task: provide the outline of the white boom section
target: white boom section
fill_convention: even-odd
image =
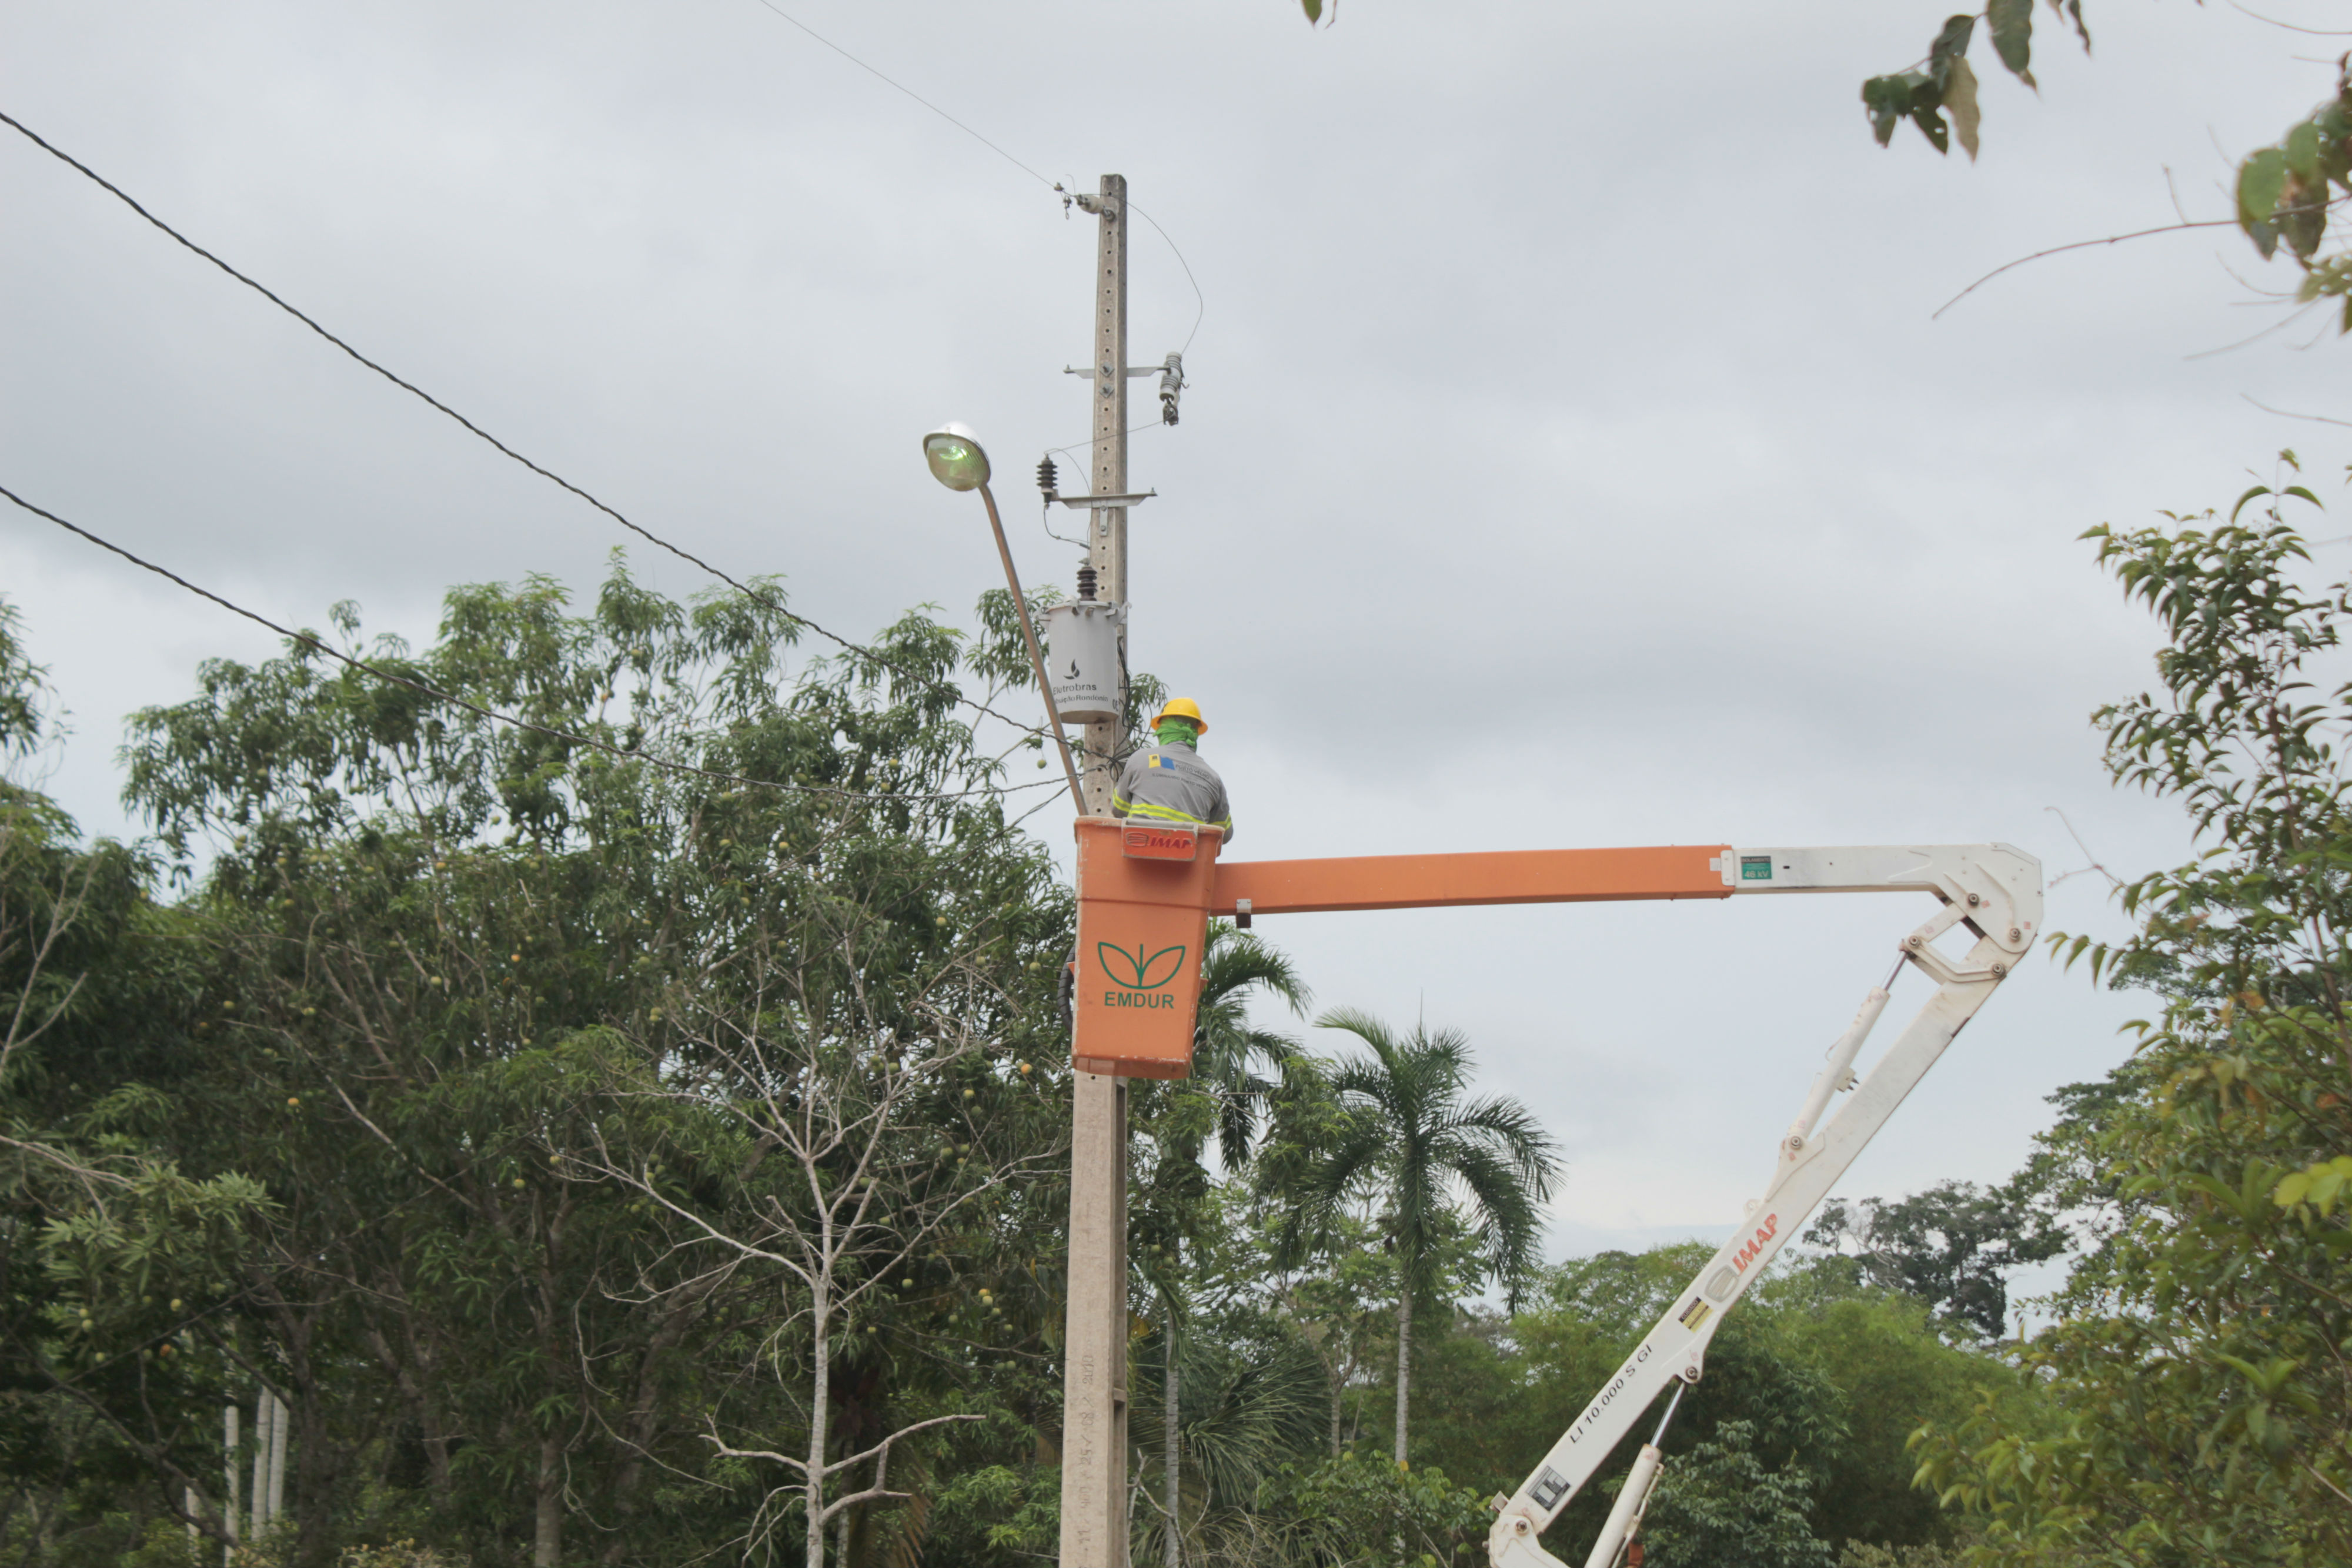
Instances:
[[[1775,1172],[1761,1198],[1749,1204],[1741,1231],[1709,1261],[1502,1509],[1488,1541],[1494,1568],[1566,1568],[1540,1545],[1539,1538],[1671,1379],[1697,1382],[1706,1348],[1727,1312],[1844,1174],[1853,1160],[2037,938],[2043,884],[2039,860],[2010,845],[1990,845],[1771,849],[1733,852],[1719,862],[1725,880],[1738,894],[1927,891],[1943,902],[1938,914],[1901,940],[1900,957],[1918,967],[1938,988],[1859,1084],[1840,1114],[1817,1134],[1814,1125],[1834,1092],[1851,1083],[1853,1063],[1888,998],[1885,986],[1870,991],[1853,1027],[1837,1040],[1778,1152]],[[1955,961],[1933,945],[1956,925],[1978,938],[1966,956]],[[1593,1549],[1591,1563],[1614,1562],[1624,1527],[1613,1524]]]

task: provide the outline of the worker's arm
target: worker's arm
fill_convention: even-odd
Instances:
[[[1207,820],[1209,825],[1220,829],[1223,835],[1223,845],[1229,846],[1234,841],[1234,832],[1229,798],[1220,777],[1216,788],[1213,803]]]
[[[1122,767],[1114,788],[1111,801],[1111,811],[1114,816],[1123,818],[1129,815],[1133,803],[1130,792],[1136,769],[1135,758],[1131,758]]]

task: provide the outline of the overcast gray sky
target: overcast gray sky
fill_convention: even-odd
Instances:
[[[2167,222],[2225,214],[2230,162],[2328,92],[2327,51],[2231,10],[2100,0],[2089,61],[2043,18],[2037,98],[1986,64],[1984,161],[1871,143],[1856,84],[1914,57],[1940,17],[1927,4],[1344,5],[1337,27],[1309,32],[1291,0],[787,3],[784,9],[1046,174],[1085,189],[1115,169],[1190,260],[1205,315],[1167,246],[1137,227],[1131,357],[1148,362],[1191,339],[1183,424],[1136,436],[1135,659],[1203,705],[1238,812],[1237,856],[1659,842],[2015,841],[2060,873],[2084,863],[2051,806],[2126,876],[2185,853],[2174,810],[2108,789],[2085,716],[2147,684],[2154,631],[2094,570],[2081,530],[2227,501],[2289,441],[2334,493],[2345,443],[2245,402],[2334,413],[2343,350],[2291,335],[2210,356],[2276,319],[2231,275],[2292,287],[2222,230],[2039,261],[1929,316],[1986,269],[2044,246]],[[999,461],[1025,575],[1066,579],[1073,555],[1039,531],[1021,478],[1041,450],[1084,439],[1093,231],[1037,181],[751,1],[164,5],[8,1],[0,105],[352,340],[520,446],[736,573],[785,573],[797,608],[857,633],[922,601],[962,615],[997,571],[976,509],[928,480],[915,442],[942,417],[976,424]],[[318,624],[336,599],[421,642],[447,585],[542,571],[587,586],[622,536],[606,521],[353,365],[32,146],[0,130],[0,483],[278,618]],[[1490,1086],[1533,1103],[1571,1155],[1554,1249],[1724,1231],[1759,1185],[1815,1064],[1924,905],[1878,899],[1300,916],[1259,926],[1297,953],[1320,999],[1467,1030]],[[126,712],[187,695],[196,660],[270,652],[256,631],[13,510],[0,517],[0,579],[76,716],[52,785],[93,830],[124,832],[113,754]],[[2119,1059],[2116,1026],[2142,1008],[2036,960],[2003,990],[1849,1178],[1853,1197],[2007,1175],[2047,1117],[2042,1097]],[[2053,892],[2053,928],[2117,930],[2098,877]],[[638,550],[635,567],[667,592],[706,586],[683,563]],[[2280,0],[2288,19],[2330,26],[2313,0]]]

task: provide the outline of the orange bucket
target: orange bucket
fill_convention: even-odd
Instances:
[[[1214,829],[1174,829],[1106,817],[1076,819],[1078,915],[1073,1064],[1082,1072],[1178,1080],[1189,1075],[1216,858],[1223,835]]]

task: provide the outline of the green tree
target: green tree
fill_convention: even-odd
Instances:
[[[1141,1136],[1145,1159],[1133,1176],[1129,1242],[1139,1284],[1167,1301],[1180,1301],[1186,1293],[1187,1246],[1223,1220],[1213,1211],[1217,1175],[1207,1161],[1213,1145],[1224,1175],[1248,1169],[1273,1109],[1284,1096],[1315,1092],[1312,1071],[1294,1040],[1250,1023],[1248,1005],[1261,997],[1302,1013],[1311,995],[1287,956],[1262,939],[1238,931],[1226,920],[1209,924],[1192,1073],[1182,1080],[1134,1082],[1130,1089],[1130,1124]]]
[[[1160,1422],[1157,1453],[1162,1474],[1159,1548],[1169,1568],[1180,1561],[1185,1443],[1183,1387],[1189,1359],[1181,1345],[1184,1321],[1192,1310],[1192,1274],[1208,1227],[1222,1221],[1213,1207],[1214,1179],[1203,1158],[1213,1137],[1224,1172],[1245,1170],[1276,1098],[1304,1065],[1295,1040],[1251,1024],[1248,1005],[1258,997],[1277,1000],[1302,1015],[1312,996],[1287,956],[1261,938],[1240,932],[1228,921],[1214,920],[1208,926],[1192,1074],[1186,1079],[1133,1086],[1131,1113],[1152,1154],[1137,1185],[1130,1224],[1136,1270],[1157,1306]]]
[[[47,668],[34,663],[25,646],[21,612],[5,598],[0,598],[0,758],[18,759],[39,745],[46,722]]]
[[[1469,1568],[1479,1560],[1491,1518],[1478,1494],[1448,1480],[1443,1470],[1433,1467],[1415,1471],[1351,1453],[1289,1470],[1267,1482],[1260,1496],[1265,1546],[1255,1561],[1285,1563],[1301,1568]]]
[[[2051,1214],[2033,1206],[2021,1183],[1985,1192],[1971,1183],[1948,1181],[1898,1200],[1864,1199],[1858,1207],[1835,1198],[1825,1204],[1803,1239],[1818,1246],[1843,1249],[1873,1284],[1917,1299],[1959,1331],[1998,1340],[2006,1330],[2008,1301],[2006,1274],[2018,1268],[2055,1258],[2069,1247],[2069,1235]]]
[[[1468,1097],[1471,1066],[1467,1040],[1456,1031],[1416,1029],[1405,1037],[1367,1013],[1340,1009],[1318,1019],[1318,1026],[1343,1030],[1361,1041],[1369,1052],[1340,1061],[1327,1074],[1339,1115],[1334,1140],[1299,1173],[1294,1247],[1333,1224],[1339,1210],[1352,1198],[1378,1202],[1381,1229],[1395,1253],[1397,1270],[1394,1458],[1402,1466],[1407,1459],[1412,1342],[1415,1302],[1438,1291],[1444,1239],[1459,1201],[1473,1218],[1473,1240],[1488,1274],[1515,1302],[1533,1272],[1542,1226],[1541,1207],[1558,1178],[1557,1147],[1530,1112],[1509,1097]]]
[[[2351,583],[2317,575],[2283,507],[2317,504],[2285,455],[2280,480],[2248,490],[2227,518],[2207,512],[2158,528],[2093,530],[2102,561],[2163,626],[2157,688],[2097,714],[2115,779],[2182,803],[2200,842],[2197,860],[2130,883],[2120,896],[2137,930],[2115,946],[2053,937],[2096,975],[2153,988],[2162,1011],[2137,1024],[2135,1060],[2056,1133],[2122,1194],[2100,1245],[2079,1260],[2057,1301],[2063,1322],[2035,1338],[2020,1360],[2055,1409],[2042,1419],[1989,1398],[1969,1420],[1939,1425],[1925,1450],[1927,1476],[1986,1527],[1975,1560],[2012,1563],[2340,1563],[2352,1558],[2352,1375],[2342,1350],[2352,1332],[2352,1220],[2341,1198],[2352,1163],[2352,1024],[2344,996],[2352,969],[2352,829],[2341,750],[2352,726],[2352,690],[2330,684]]]
[[[436,645],[419,654],[382,639],[362,652],[410,685],[338,665],[304,640],[261,664],[207,664],[194,699],[141,716],[131,756],[132,800],[151,814],[187,896],[156,910],[121,861],[122,942],[4,1080],[13,1124],[66,1128],[121,1166],[179,1180],[152,1202],[74,1208],[27,1192],[5,1232],[10,1340],[2,1375],[37,1396],[0,1414],[45,1421],[0,1444],[16,1480],[71,1465],[60,1510],[129,1545],[193,1490],[201,1525],[220,1534],[220,1406],[269,1385],[292,1407],[291,1554],[321,1564],[344,1542],[405,1536],[482,1561],[677,1560],[740,1540],[771,1490],[757,1464],[713,1448],[824,1449],[828,1466],[956,1401],[1024,1428],[1052,1381],[1012,1364],[1014,1346],[1041,1360],[1057,1275],[1051,1169],[1011,1203],[969,1206],[846,1343],[805,1335],[809,1302],[756,1266],[714,1264],[703,1243],[792,1210],[791,1160],[732,1122],[790,1092],[721,1049],[752,1036],[777,1054],[927,1053],[946,1011],[975,1077],[928,1081],[891,1129],[951,1183],[938,1148],[1020,1117],[1049,1129],[1067,1080],[1046,977],[1069,938],[1069,906],[1040,847],[1012,829],[994,760],[955,717],[958,665],[995,653],[919,615],[887,631],[876,653],[789,666],[790,618],[733,598],[675,605],[615,571],[583,614],[550,582],[455,591]],[[914,1492],[944,1446],[896,1446],[890,1491]],[[541,730],[498,726],[418,686],[520,714]],[[824,1501],[844,1526],[898,1526],[833,1492]],[[220,1216],[189,1201],[243,1181],[247,1212]],[[343,609],[334,634],[359,651],[357,612]],[[766,1521],[807,1523],[796,1501]]]
[[[1965,1418],[1981,1391],[2026,1404],[2032,1390],[2013,1388],[2006,1365],[1968,1340],[1955,1345],[1939,1333],[1924,1304],[1870,1284],[1846,1260],[1785,1256],[1727,1320],[1709,1350],[1706,1378],[1685,1392],[1664,1443],[1669,1476],[1680,1472],[1696,1445],[1717,1440],[1727,1423],[1747,1423],[1751,1450],[1773,1471],[1792,1464],[1808,1480],[1806,1526],[1820,1541],[1911,1546],[1946,1542],[1954,1521],[1912,1484],[1918,1463],[1906,1445],[1923,1421]],[[1424,1330],[1416,1343],[1414,1432],[1417,1454],[1442,1458],[1449,1474],[1482,1494],[1514,1490],[1673,1302],[1715,1248],[1694,1241],[1638,1253],[1605,1252],[1542,1270],[1519,1310],[1507,1315],[1475,1308],[1455,1313],[1450,1332]],[[1546,1535],[1547,1548],[1566,1562],[1580,1561],[1612,1500],[1604,1485],[1583,1491]],[[1652,1429],[1645,1421],[1597,1471],[1619,1475]]]
[[[1642,1535],[1664,1568],[1830,1568],[1834,1553],[1809,1525],[1815,1479],[1790,1459],[1773,1469],[1755,1452],[1756,1432],[1750,1422],[1730,1421],[1719,1427],[1714,1438],[1698,1444],[1665,1469],[1644,1519]]]
[[[176,1533],[190,1522],[226,1540],[218,1473],[189,1424],[195,1412],[218,1409],[214,1372],[190,1354],[184,1298],[210,1292],[235,1267],[247,1228],[268,1206],[260,1185],[236,1173],[193,1176],[143,1134],[171,1105],[166,1086],[181,1075],[168,1023],[188,977],[184,922],[147,902],[148,860],[118,843],[82,844],[69,815],[12,775],[0,777],[0,1473],[13,1485],[0,1510],[0,1554],[24,1543],[42,1552],[131,1549],[160,1513]],[[56,737],[44,670],[28,657],[15,608],[0,601],[0,760],[15,768]],[[167,1481],[169,1490],[138,1490],[141,1479]]]
[[[1289,956],[1262,939],[1235,930],[1228,921],[1213,921],[1204,956],[1201,1001],[1195,1032],[1192,1071],[1182,1092],[1206,1095],[1213,1111],[1217,1152],[1226,1173],[1244,1170],[1288,1076],[1302,1064],[1301,1050],[1294,1040],[1251,1024],[1248,1009],[1255,1000],[1274,1000],[1302,1018],[1313,997]],[[1199,1157],[1198,1141],[1188,1144],[1190,1157]]]

